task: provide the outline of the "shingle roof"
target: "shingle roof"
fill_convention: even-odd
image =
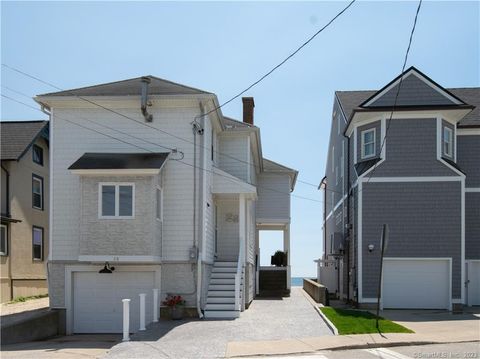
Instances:
[[[480,87],[475,87],[471,88],[445,88],[466,103],[466,104],[475,106],[476,107],[459,122],[459,127],[480,126]],[[376,90],[363,90],[361,91],[336,91],[336,95],[348,120],[351,116],[354,110],[361,104],[376,93]]]
[[[50,93],[39,95],[39,97],[46,96],[137,96],[141,96],[141,85],[142,77],[138,77],[130,79],[114,82],[57,92]],[[150,78],[151,81],[149,85],[149,94],[154,95],[186,95],[207,94],[211,94],[211,93],[195,88],[187,86],[149,75],[144,77]]]
[[[251,125],[247,123],[225,116],[223,116],[222,121],[224,125],[227,129],[232,128],[251,128],[256,126],[252,125]]]
[[[167,151],[163,153],[86,153],[83,155],[69,167],[70,170],[101,169],[160,169],[166,160],[169,154]]]
[[[48,121],[0,121],[1,143],[0,156],[1,160],[18,160],[30,147],[37,138],[48,125]]]

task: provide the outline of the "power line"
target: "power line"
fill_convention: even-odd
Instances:
[[[232,178],[201,167],[194,164],[192,164],[182,161],[182,159],[171,159],[188,166],[202,170],[227,179],[235,183],[242,185],[245,183],[255,187],[283,194],[287,194],[293,197],[310,201],[314,202],[323,203],[323,201],[293,194],[277,190],[277,189],[267,187],[253,184],[248,182],[244,182],[240,180],[237,180]],[[155,152],[149,149],[132,143],[119,138],[91,128],[87,127],[54,114],[52,116],[60,119],[74,125],[107,137],[112,139],[148,152],[152,153]],[[13,98],[2,93],[1,96],[9,100],[17,103],[37,111],[43,112],[39,109],[35,107]],[[106,127],[97,123],[95,124],[102,127]]]
[[[164,134],[175,138],[195,146],[208,150],[212,149],[199,143],[196,143],[188,139],[179,136],[137,120],[131,117],[107,107],[84,97],[76,94],[71,90],[66,90],[52,83],[14,67],[8,65],[2,62],[2,66],[3,66],[15,72],[49,86],[58,90],[66,92],[81,100],[120,116],[126,119]],[[212,151],[217,154],[248,165],[260,169],[260,166],[248,161],[243,160],[228,154],[223,153],[217,150]],[[11,91],[31,99],[32,98],[27,95],[18,91],[5,86],[1,86]],[[317,185],[297,179],[297,182],[309,185],[315,187],[319,187]]]
[[[333,17],[329,22],[316,32],[302,44],[294,51],[283,60],[262,76],[260,78],[231,98],[215,108],[205,114],[205,116],[220,109],[224,106],[236,99],[255,86],[269,76],[293,57],[316,37],[327,28],[339,17],[354,4],[356,0],[352,0],[349,4]]]
[[[419,0],[412,28],[410,34],[408,45],[404,58],[399,84],[396,93],[393,106],[389,117],[384,138],[383,138],[380,150],[380,154],[381,154],[385,144],[388,134],[392,119],[397,103],[398,98],[403,81],[404,73],[408,58],[417,22],[418,17],[422,4],[422,0]],[[375,172],[379,161],[377,161],[374,165],[373,169],[369,175],[366,184],[370,183],[370,180]]]

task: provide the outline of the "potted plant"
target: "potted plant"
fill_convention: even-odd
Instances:
[[[286,252],[284,252],[279,250],[278,249],[272,257],[271,255],[271,264],[276,266],[278,267],[282,266],[286,266],[286,261],[287,257],[286,256]]]
[[[164,305],[170,308],[171,318],[171,319],[175,320],[182,319],[185,305],[185,300],[179,295],[167,295],[166,299],[163,301],[163,305]]]

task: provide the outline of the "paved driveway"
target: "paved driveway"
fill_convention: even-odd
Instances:
[[[224,358],[227,344],[231,341],[275,340],[325,336],[332,334],[319,315],[305,297],[301,288],[294,287],[289,298],[277,299],[255,299],[249,309],[242,313],[240,318],[233,320],[162,321],[150,325],[147,331],[133,336],[131,342],[118,344],[107,353],[106,358],[173,358],[177,359],[200,358]]]

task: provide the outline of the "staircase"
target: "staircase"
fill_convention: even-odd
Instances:
[[[229,319],[238,318],[240,315],[240,311],[235,306],[235,277],[237,269],[237,262],[230,262],[220,261],[214,263],[211,274],[207,297],[207,300],[204,314],[205,318],[220,318]],[[242,273],[240,288],[240,303],[241,301],[242,291],[244,278]]]

